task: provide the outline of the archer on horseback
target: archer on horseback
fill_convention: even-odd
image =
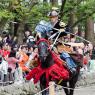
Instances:
[[[67,34],[64,29],[67,29],[65,23],[60,20],[59,17],[59,13],[57,11],[53,10],[54,11],[49,12],[48,16],[50,20],[49,22],[45,22],[45,21],[39,23],[35,30],[37,32],[38,36],[44,38],[48,38],[48,41],[49,39],[52,43],[55,42],[54,45],[51,45],[54,50],[54,46],[56,49],[57,47],[55,47],[55,44],[57,42],[57,38],[54,42],[55,37],[56,39],[59,34],[58,40],[59,39],[60,39],[66,36],[67,36]],[[63,51],[61,53],[58,51],[60,55],[60,57],[61,59],[66,61],[66,65],[68,69],[71,73],[71,74],[75,74],[76,72],[76,66],[74,62],[68,53],[69,52]],[[60,32],[60,34],[58,33]],[[59,32],[58,31],[59,29]]]
[[[50,22],[42,21],[39,22],[35,29],[35,30],[37,33],[37,40],[38,56],[38,66],[32,69],[25,78],[27,80],[34,79],[34,83],[38,83],[36,82],[40,81],[40,84],[41,90],[45,89],[48,85],[50,81],[55,81],[56,83],[66,87],[73,88],[71,89],[66,89],[64,88],[66,95],[73,95],[74,90],[73,90],[78,79],[78,77],[80,70],[80,65],[79,67],[80,59],[78,62],[74,60],[74,61],[71,59],[68,53],[63,51],[59,53],[58,52],[58,56],[54,51],[54,46],[57,49],[55,46],[56,42],[58,42],[57,40],[62,37],[66,36],[65,28],[65,24],[58,19],[58,13],[55,11],[53,11],[48,14],[50,14],[49,17],[51,19]],[[74,72],[70,72],[71,69],[73,71],[72,67],[73,68],[75,68],[76,72],[77,73],[73,74]],[[44,92],[43,90],[42,95],[47,95],[45,90]],[[52,40],[53,44],[50,43],[49,40]],[[67,86],[67,81],[70,84],[68,85]],[[65,66],[67,66],[68,69],[67,70]],[[66,54],[65,57],[62,55]],[[65,61],[64,63],[63,59],[63,57]],[[65,63],[66,62],[67,65],[64,65]],[[75,57],[77,56],[75,55],[74,55]],[[55,30],[56,27],[56,32]],[[74,63],[75,61],[75,65]]]

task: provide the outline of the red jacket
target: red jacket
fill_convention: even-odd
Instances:
[[[9,56],[10,52],[10,51],[2,49],[0,49],[0,54],[5,58]]]

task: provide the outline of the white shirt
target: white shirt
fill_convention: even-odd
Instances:
[[[3,74],[7,74],[8,66],[8,62],[4,60],[3,59],[0,65],[0,70]]]
[[[35,38],[33,36],[29,36],[27,40],[27,43],[35,41]]]

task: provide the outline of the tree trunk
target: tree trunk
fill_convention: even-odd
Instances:
[[[95,42],[94,39],[95,41],[94,36],[95,36],[94,31],[94,21],[90,16],[86,21],[85,34],[85,39],[89,40],[90,41],[94,44],[95,44]]]
[[[0,21],[0,31],[1,33],[4,29],[5,25],[6,24],[8,19],[6,19],[2,18]]]
[[[78,36],[82,36],[82,27],[79,23],[78,28]]]
[[[19,20],[18,22],[17,18],[15,18],[14,21],[15,22],[17,23],[14,23],[14,36],[17,36],[17,34],[19,26]]]
[[[46,3],[47,1],[48,0],[44,0],[42,1]]]
[[[17,34],[18,36],[18,41],[21,45],[23,43],[24,33],[24,28],[25,24],[24,23],[20,23],[19,26]]]
[[[66,0],[62,0],[62,4],[61,7],[60,12],[59,16],[60,14],[60,19],[63,17],[64,13],[64,9],[66,2]]]
[[[53,7],[54,6],[58,4],[58,0],[50,0],[50,1]]]
[[[69,15],[68,26],[69,26],[72,33],[74,33],[75,32],[74,27],[71,26],[75,23],[75,17],[76,19],[75,15],[74,10],[72,10]]]

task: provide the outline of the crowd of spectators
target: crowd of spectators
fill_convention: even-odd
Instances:
[[[23,38],[23,43],[21,44],[19,44],[16,37],[13,37],[12,39],[12,37],[9,33],[5,32],[4,31],[0,37],[0,82],[1,84],[5,82],[6,84],[6,82],[11,83],[16,82],[14,83],[18,83],[18,81],[21,82],[23,81],[23,74],[24,76],[31,70],[29,69],[33,68],[32,64],[31,66],[29,66],[32,59],[34,60],[35,59],[36,61],[36,57],[34,56],[37,56],[37,48],[35,42],[35,40],[33,36],[31,36],[30,31],[26,31],[25,34],[25,38]]]

